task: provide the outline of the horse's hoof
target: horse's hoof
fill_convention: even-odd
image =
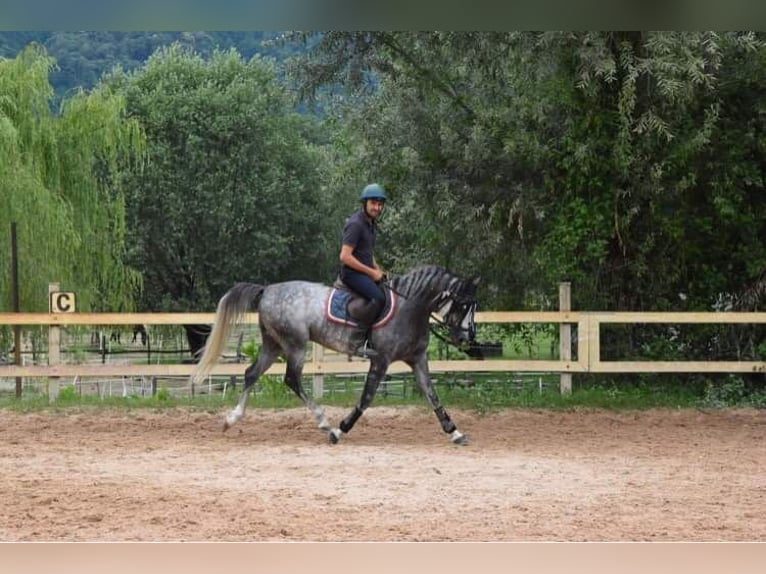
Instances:
[[[331,431],[331,426],[329,422],[323,422],[318,425],[318,429],[323,431],[327,431],[327,432]]]
[[[465,446],[469,444],[469,440],[468,436],[463,434],[456,430],[452,433],[451,441],[455,444]]]
[[[337,429],[332,429],[328,434],[329,440],[331,444],[338,444],[341,435],[341,431],[340,430],[336,428]]]
[[[230,427],[229,422],[225,420],[223,425],[222,432],[226,432]]]

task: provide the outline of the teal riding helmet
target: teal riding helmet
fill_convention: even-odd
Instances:
[[[382,186],[376,183],[371,183],[366,186],[363,190],[360,197],[361,201],[366,201],[370,199],[376,199],[382,201],[386,201],[387,197],[385,191]]]

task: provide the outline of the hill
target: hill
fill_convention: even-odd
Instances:
[[[50,55],[56,59],[59,68],[51,75],[50,81],[54,88],[57,102],[72,90],[80,88],[88,89],[96,85],[102,75],[118,65],[127,71],[140,66],[159,48],[177,42],[190,47],[204,57],[212,53],[216,48],[225,49],[235,48],[246,59],[259,55],[281,61],[293,54],[300,48],[290,45],[281,45],[276,40],[281,32],[253,31],[239,32],[128,32],[90,31],[70,32],[30,31],[0,32],[0,57],[13,58],[30,43],[35,42],[44,46]]]

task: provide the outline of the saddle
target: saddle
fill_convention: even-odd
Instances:
[[[332,322],[356,328],[360,323],[367,324],[371,322],[369,317],[365,317],[363,311],[367,304],[366,299],[352,290],[338,277],[333,285],[325,306],[327,319]],[[376,317],[372,318],[372,329],[383,327],[392,319],[396,311],[397,303],[397,297],[391,290],[384,286],[383,290],[386,297],[385,304]]]

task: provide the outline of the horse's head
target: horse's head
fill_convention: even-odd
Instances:
[[[476,295],[479,277],[467,280],[461,280],[454,282],[438,296],[435,307],[443,325],[447,327],[449,342],[473,357],[482,358],[482,354],[474,344],[476,335],[475,314],[477,303]]]
[[[475,343],[476,329],[474,318],[477,305],[477,290],[479,282],[479,277],[468,279],[460,277],[437,265],[423,265],[406,274],[393,279],[391,289],[399,295],[417,305],[424,305],[426,311],[434,316],[437,325],[431,325],[431,332],[440,339],[460,349],[473,357],[482,358],[479,348]]]

